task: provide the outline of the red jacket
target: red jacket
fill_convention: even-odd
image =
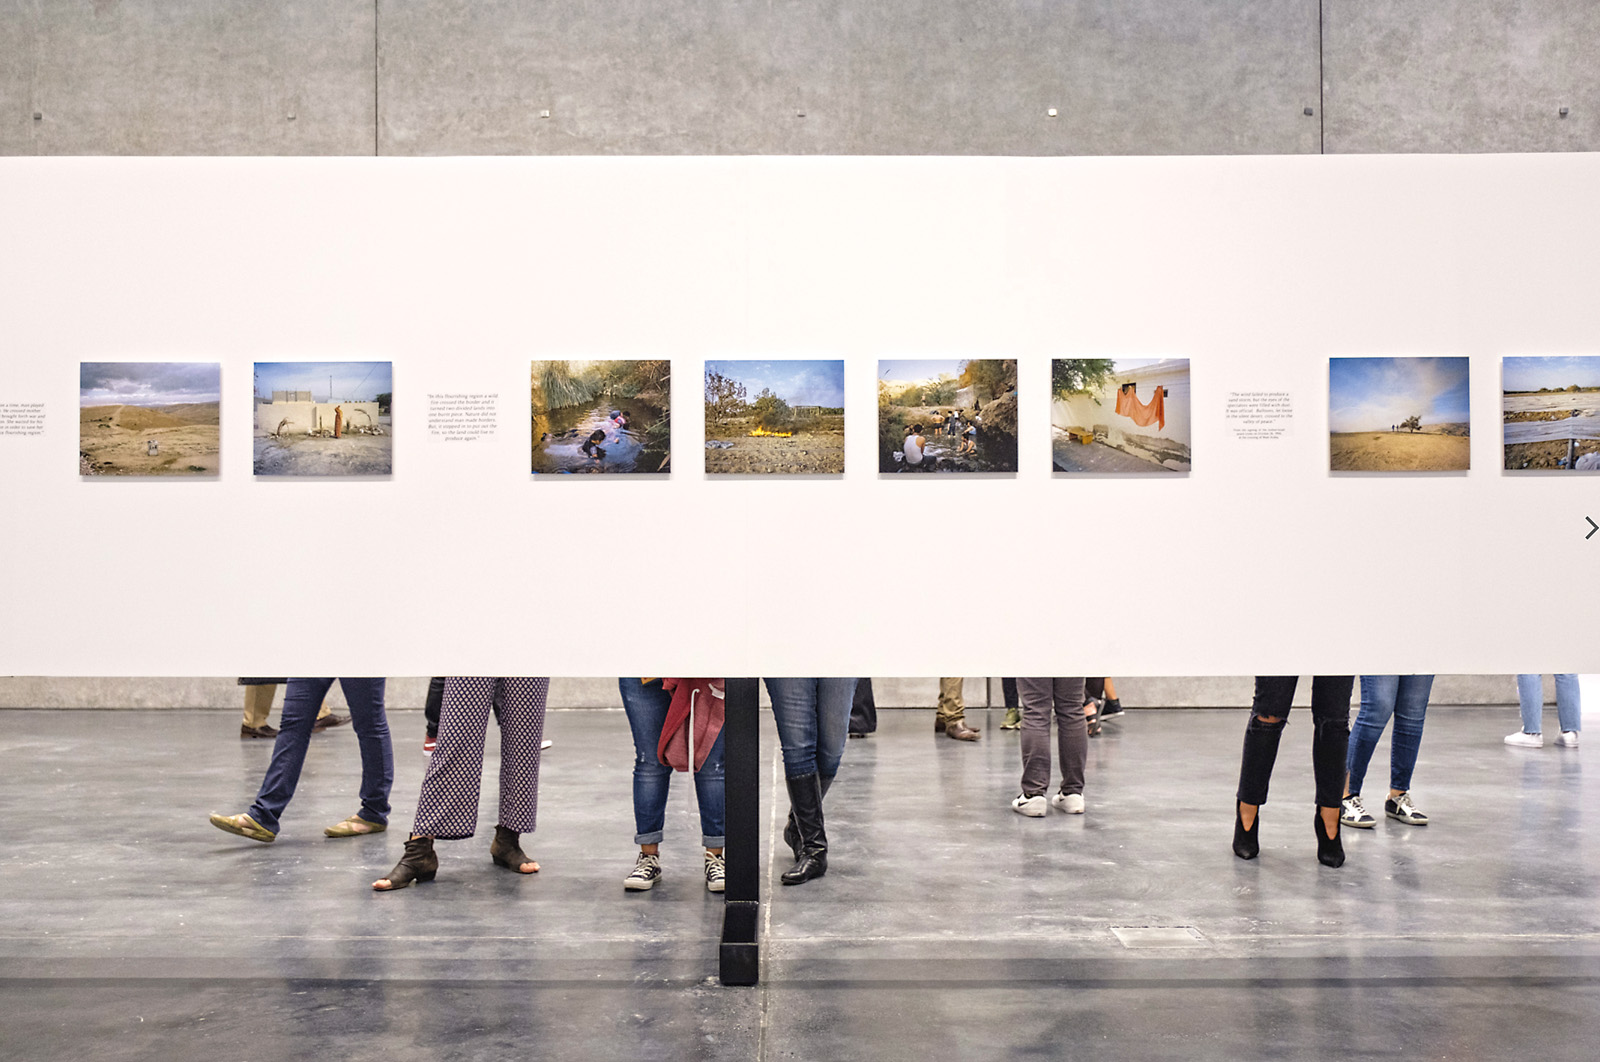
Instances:
[[[719,735],[725,719],[725,692],[723,679],[691,678],[662,678],[663,689],[673,695],[663,727],[658,747],[658,760],[678,771],[689,771],[689,735],[692,715],[694,757],[693,769],[699,771]]]

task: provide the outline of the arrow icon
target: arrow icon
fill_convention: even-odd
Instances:
[[[1591,531],[1585,536],[1585,541],[1591,538],[1595,535],[1596,531],[1600,531],[1600,526],[1590,517],[1584,517],[1591,527]]]

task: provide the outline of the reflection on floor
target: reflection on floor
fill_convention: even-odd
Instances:
[[[269,758],[270,742],[239,742],[235,714],[220,712],[0,712],[0,1056],[7,1058],[505,1058],[904,1059],[1592,1058],[1600,1038],[1600,878],[1599,769],[1585,782],[1582,750],[1505,748],[1515,710],[1436,709],[1430,717],[1414,792],[1433,825],[1346,832],[1347,864],[1335,872],[1316,865],[1310,819],[1309,717],[1291,716],[1256,863],[1230,855],[1230,805],[1245,712],[1132,712],[1091,743],[1087,815],[1024,819],[1008,809],[1018,773],[1017,734],[998,730],[1000,713],[968,712],[985,737],[974,745],[934,736],[931,712],[883,711],[878,735],[851,743],[827,809],[833,852],[828,877],[795,889],[776,887],[776,803],[765,793],[768,942],[762,987],[724,990],[713,981],[720,906],[701,884],[692,790],[676,778],[663,854],[667,878],[650,893],[625,895],[620,882],[632,864],[628,729],[621,712],[552,712],[534,854],[545,869],[523,880],[489,864],[486,837],[444,844],[438,881],[384,897],[367,887],[397,859],[422,772],[420,713],[396,713],[395,829],[387,835],[332,842],[320,830],[353,811],[358,758],[348,729],[318,736],[279,841],[263,846],[214,831],[205,813],[244,809]],[[1126,947],[1117,927],[1172,928],[1151,947]],[[781,789],[770,723],[763,733],[766,778]],[[1385,743],[1373,764],[1371,795],[1382,785]]]

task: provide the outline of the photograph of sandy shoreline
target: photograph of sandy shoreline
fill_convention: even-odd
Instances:
[[[80,476],[157,476],[204,477],[219,475],[220,435],[220,363],[190,363],[85,362],[80,364]]]
[[[1409,472],[1463,471],[1470,467],[1469,366],[1466,357],[1367,357],[1330,359],[1330,471]]]

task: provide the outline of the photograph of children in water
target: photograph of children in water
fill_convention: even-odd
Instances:
[[[661,474],[670,473],[670,362],[666,360],[593,360],[589,361],[534,361],[531,368],[531,471],[535,474],[585,474],[608,473]]]
[[[967,473],[1013,473],[1017,471],[1017,364],[1015,359],[923,360],[881,360],[879,367],[879,473],[930,472]]]

